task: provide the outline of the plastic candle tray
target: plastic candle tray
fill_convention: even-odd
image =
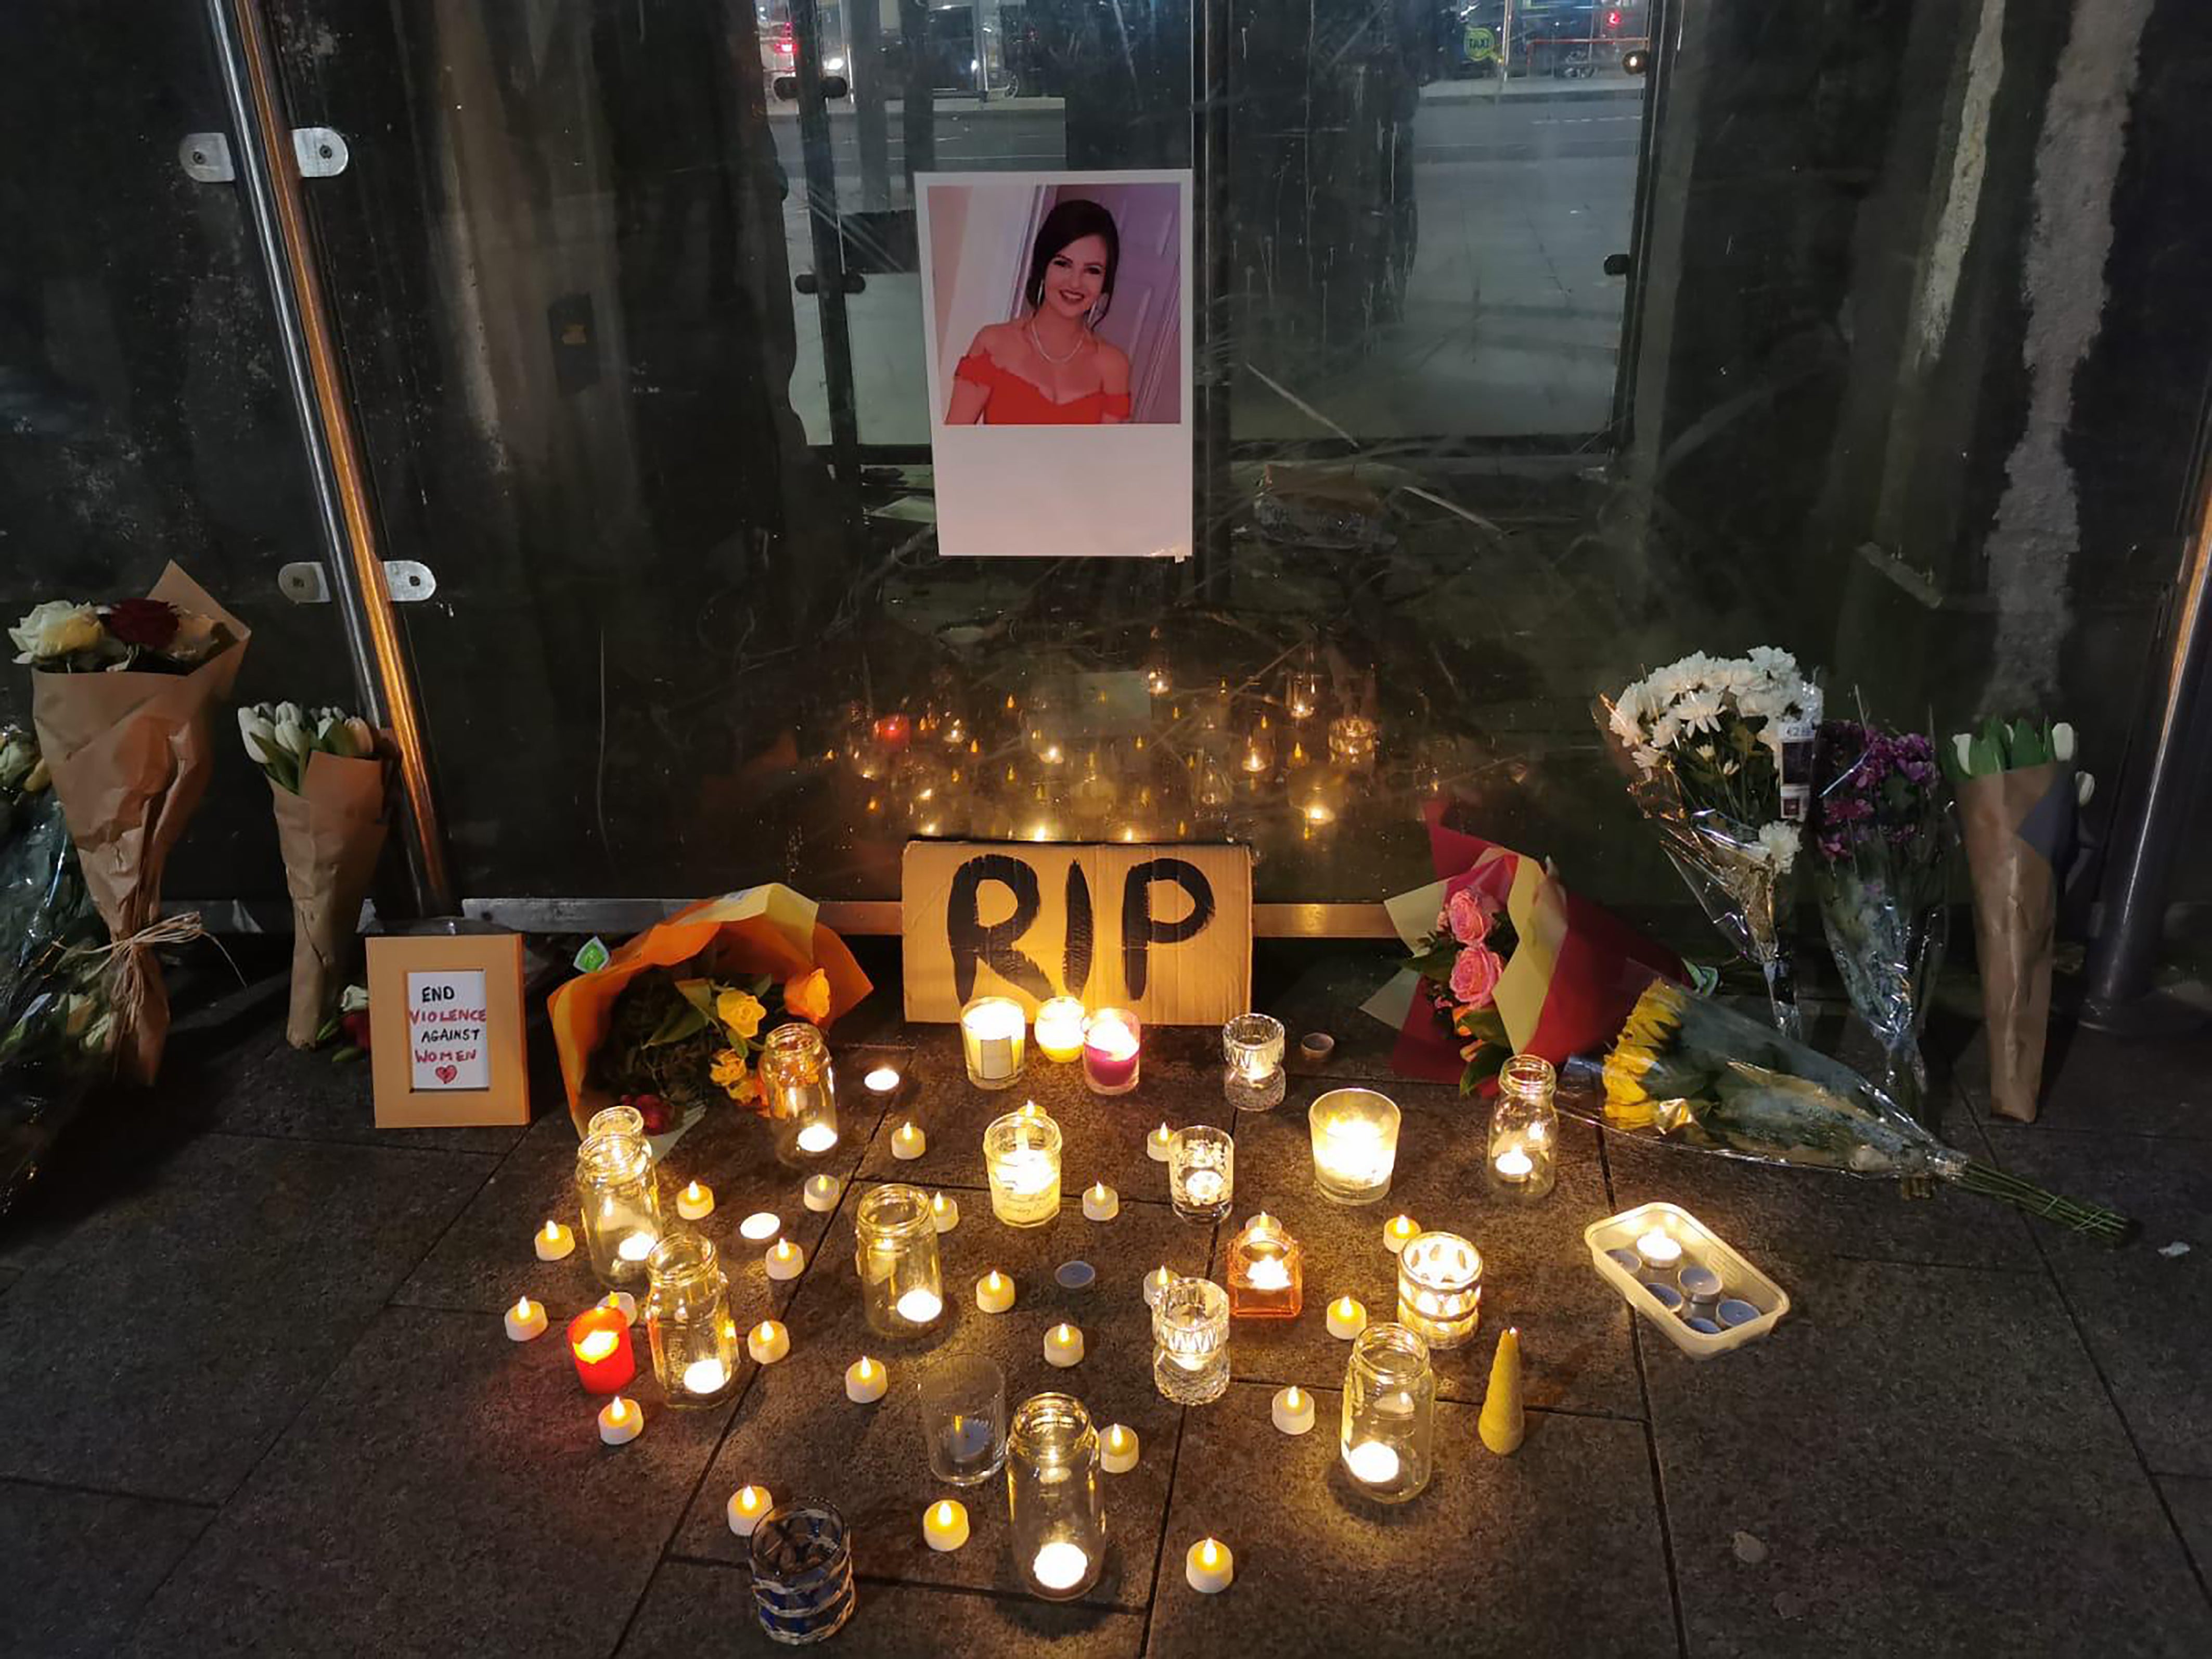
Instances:
[[[1590,1224],[1584,1235],[1595,1269],[1631,1304],[1693,1360],[1704,1360],[1764,1336],[1790,1309],[1790,1297],[1776,1283],[1691,1214],[1674,1205],[1655,1201]],[[1633,1254],[1637,1238],[1659,1226],[1683,1245],[1680,1267],[1705,1266],[1719,1273],[1722,1282],[1721,1299],[1742,1300],[1758,1310],[1758,1317],[1711,1334],[1692,1329],[1681,1316],[1689,1308],[1674,1313],[1646,1289],[1639,1276],[1607,1253],[1619,1249]]]

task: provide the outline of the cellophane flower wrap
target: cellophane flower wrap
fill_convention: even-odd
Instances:
[[[1923,1117],[1927,1075],[1919,1042],[1930,993],[1940,971],[1948,934],[1945,893],[1953,834],[1933,742],[1922,734],[1893,732],[1859,721],[1830,721],[1820,727],[1814,763],[1819,786],[1808,831],[1809,861],[1825,935],[1853,1007],[1886,1053],[1883,1092],[1915,1117]]]
[[[1788,652],[1760,646],[1743,658],[1713,658],[1699,652],[1662,668],[1597,703],[1596,719],[1629,769],[1631,798],[1660,834],[1662,848],[1708,916],[1740,955],[1759,969],[1777,1030],[1802,1037],[1787,938],[1788,882],[1800,850],[1800,827],[1809,802],[1814,741],[1822,697]]]

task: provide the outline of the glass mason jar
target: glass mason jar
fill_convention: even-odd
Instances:
[[[769,1638],[783,1644],[807,1644],[832,1636],[849,1620],[856,1601],[848,1534],[842,1513],[824,1502],[799,1502],[778,1506],[762,1517],[752,1534],[749,1550],[751,1582],[757,1617]]]
[[[1550,1194],[1555,1184],[1559,1123],[1554,1105],[1555,1073],[1550,1063],[1535,1055],[1519,1054],[1508,1060],[1498,1075],[1498,1092],[1491,1116],[1486,1164],[1489,1185],[1500,1196],[1514,1201],[1534,1201]]]
[[[987,996],[972,1000],[963,1006],[960,1021],[964,1059],[969,1082],[975,1088],[994,1091],[1010,1087],[1019,1080],[1024,1070],[1027,1023],[1020,1005],[1006,997]]]
[[[1303,1247],[1273,1217],[1262,1211],[1255,1214],[1230,1243],[1228,1260],[1228,1295],[1232,1317],[1291,1318],[1301,1312],[1303,1291]]]
[[[605,1133],[622,1134],[641,1139],[646,1138],[642,1113],[634,1106],[618,1103],[599,1109],[587,1122],[586,1139]]]
[[[1234,1189],[1234,1141],[1230,1133],[1207,1125],[1194,1125],[1175,1132],[1170,1141],[1169,1160],[1170,1194],[1174,1212],[1182,1219],[1212,1223],[1224,1218],[1232,1206]]]
[[[1167,1285],[1153,1308],[1152,1322],[1155,1345],[1154,1376],[1158,1391],[1167,1399],[1182,1405],[1200,1405],[1216,1400],[1226,1391],[1231,1379],[1228,1340],[1230,1298],[1222,1288],[1204,1279],[1180,1278]]]
[[[1024,1110],[1000,1117],[987,1127],[982,1142],[994,1216],[1009,1226],[1029,1227],[1048,1224],[1057,1217],[1060,1199],[1062,1133],[1057,1122],[1043,1113]]]
[[[1012,1547],[1024,1587],[1042,1600],[1066,1601],[1079,1597],[1097,1582],[1102,1569],[1106,1542],[1097,1434],[1081,1401],[1065,1393],[1048,1393],[1029,1398],[1016,1411],[1008,1433],[1006,1462]]]
[[[731,1305],[728,1284],[712,1243],[696,1233],[679,1230],[662,1237],[647,1259],[651,1290],[643,1312],[656,1378],[669,1405],[680,1407],[712,1406],[729,1397],[738,1385],[738,1333]]]
[[[1478,1249],[1467,1239],[1447,1232],[1430,1231],[1416,1234],[1399,1252],[1398,1318],[1436,1349],[1456,1348],[1472,1339],[1479,1317],[1482,1264]]]
[[[1389,1504],[1407,1501],[1425,1488],[1432,1474],[1436,1382],[1428,1345],[1420,1334],[1401,1324],[1385,1322],[1368,1326],[1352,1342],[1343,1391],[1340,1443],[1340,1458],[1364,1493]]]
[[[887,1184],[872,1188],[860,1199],[855,1216],[855,1264],[861,1286],[864,1312],[870,1328],[890,1336],[914,1335],[935,1323],[944,1309],[943,1284],[934,1216],[927,1194],[911,1185]]]
[[[825,1155],[837,1145],[839,1133],[833,1071],[826,1043],[818,1028],[801,1021],[775,1027],[762,1043],[758,1067],[765,1108],[770,1121],[776,1157],[788,1166],[805,1166]]]
[[[629,1288],[643,1285],[647,1278],[647,1258],[663,1234],[657,1173],[648,1145],[641,1138],[619,1133],[588,1137],[579,1147],[574,1177],[580,1206],[582,1237],[595,1274],[609,1288]]]
[[[1234,1017],[1221,1028],[1224,1066],[1224,1097],[1231,1104],[1243,1110],[1261,1111],[1270,1109],[1284,1099],[1287,1085],[1283,1066],[1285,1041],[1285,1028],[1278,1020],[1261,1013],[1249,1012]]]
[[[1325,1198],[1346,1205],[1366,1204],[1387,1195],[1391,1183],[1400,1122],[1400,1109],[1388,1097],[1370,1089],[1350,1088],[1328,1091],[1314,1100],[1308,1112],[1316,1186]]]

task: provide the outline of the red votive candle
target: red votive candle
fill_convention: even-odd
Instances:
[[[569,1346],[581,1385],[587,1393],[600,1395],[614,1394],[635,1377],[636,1367],[629,1327],[620,1310],[599,1304],[579,1314],[568,1327]]]
[[[1108,1008],[1093,1014],[1085,1024],[1083,1055],[1085,1080],[1093,1092],[1103,1095],[1123,1094],[1136,1087],[1139,1073],[1141,1029],[1135,1013],[1125,1009]]]

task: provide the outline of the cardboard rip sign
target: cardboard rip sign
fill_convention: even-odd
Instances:
[[[1249,1007],[1252,928],[1250,850],[1242,846],[1009,843],[912,841],[903,851],[902,889],[905,1018],[950,1023],[975,995],[1000,994],[1016,1000],[1030,1017],[1051,996],[1074,995],[1090,1007],[1127,1006],[1148,1024],[1216,1024]]]

